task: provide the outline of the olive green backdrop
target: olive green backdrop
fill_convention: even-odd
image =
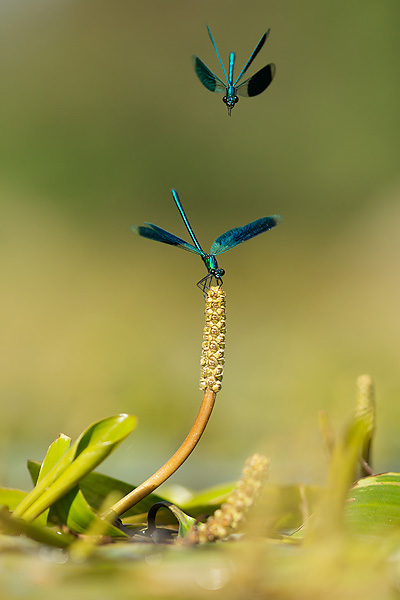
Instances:
[[[174,481],[197,487],[236,477],[247,454],[260,449],[272,458],[272,479],[320,481],[326,468],[317,427],[317,410],[328,410],[337,429],[352,412],[356,376],[369,372],[377,383],[379,435],[375,446],[376,470],[400,467],[399,277],[400,239],[399,113],[400,99],[400,3],[396,0],[168,1],[3,1],[0,5],[0,264],[1,274],[0,317],[1,471],[3,483],[26,485],[25,458],[39,458],[60,430],[74,437],[93,420],[121,411],[139,416],[139,428],[103,468],[136,484],[169,457],[186,434],[201,400],[198,384],[204,301],[195,284],[206,272],[199,257],[134,236],[128,227],[147,220],[188,238],[169,192],[175,186],[204,249],[223,231],[269,214],[280,213],[284,219],[277,229],[221,256],[228,307],[227,358],[223,387],[205,437]],[[257,98],[242,98],[229,119],[220,96],[209,93],[197,80],[190,59],[194,52],[220,76],[221,70],[205,29],[208,22],[225,63],[233,49],[241,67],[267,27],[272,30],[250,73],[273,61],[278,68],[271,88]]]

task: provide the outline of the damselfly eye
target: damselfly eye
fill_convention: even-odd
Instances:
[[[228,100],[228,97],[227,96],[223,96],[223,98],[222,98],[224,103],[227,104]]]
[[[234,101],[236,104],[239,100],[239,97],[237,96],[234,97]]]

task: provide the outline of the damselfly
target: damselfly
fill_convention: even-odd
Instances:
[[[215,240],[211,247],[209,254],[204,252],[197,239],[182,207],[177,191],[173,188],[172,195],[182,218],[192,240],[193,245],[189,243],[169,232],[151,223],[145,223],[145,226],[139,225],[132,226],[131,230],[143,237],[175,246],[192,253],[200,255],[207,269],[207,275],[200,280],[197,285],[204,293],[211,285],[214,278],[219,286],[222,284],[222,278],[225,274],[225,270],[219,267],[216,256],[223,253],[239,244],[275,227],[280,222],[281,217],[277,215],[261,218],[241,227],[231,229],[224,233]]]
[[[252,76],[239,84],[239,82],[262,48],[269,34],[270,28],[266,31],[258,43],[252,54],[237,78],[233,80],[233,74],[235,58],[235,53],[231,51],[229,59],[229,77],[225,69],[216,45],[208,25],[207,26],[208,33],[222,68],[226,80],[226,84],[210,70],[197,56],[193,56],[194,67],[197,75],[201,82],[209,91],[219,93],[224,93],[223,102],[227,105],[229,117],[231,115],[231,111],[239,100],[239,96],[243,96],[250,97],[259,95],[269,86],[275,74],[275,65],[272,63],[264,67]]]

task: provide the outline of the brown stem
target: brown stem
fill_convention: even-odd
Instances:
[[[204,393],[204,397],[195,421],[189,433],[183,443],[169,460],[149,478],[112,506],[102,517],[109,516],[112,512],[116,516],[120,516],[152,492],[169,478],[183,463],[188,457],[194,449],[203,433],[210,417],[215,401],[216,393],[207,388]]]

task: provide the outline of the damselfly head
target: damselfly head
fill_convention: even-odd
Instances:
[[[235,106],[235,105],[239,100],[238,96],[232,96],[225,95],[222,99],[225,104],[227,105],[228,111],[228,115],[231,116],[231,111]]]
[[[225,271],[223,268],[219,268],[214,270],[213,274],[217,280],[223,278],[221,277],[225,275]]]

